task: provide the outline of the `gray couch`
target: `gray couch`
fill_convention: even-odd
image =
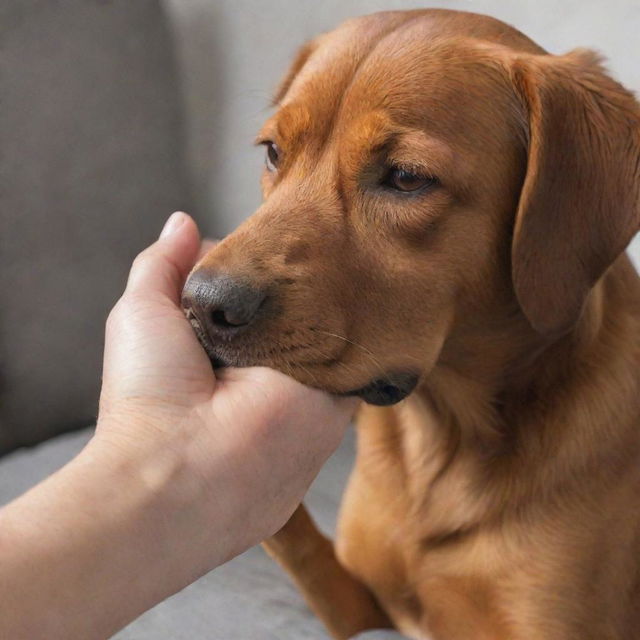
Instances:
[[[167,215],[176,208],[191,211],[208,234],[226,234],[259,203],[258,178],[262,156],[249,144],[266,112],[269,94],[298,45],[346,17],[380,9],[420,6],[421,2],[394,0],[327,0],[321,3],[302,3],[295,0],[134,0],[22,0],[0,3],[0,27],[2,82],[0,232],[0,453],[0,504],[5,503],[62,465],[90,438],[99,390],[103,327],[106,314],[122,289],[132,256],[154,239]],[[222,567],[141,617],[116,637],[123,639],[169,640],[211,638],[230,640],[321,639],[326,635],[282,572],[257,547]],[[640,88],[639,53],[640,11],[634,2],[611,0],[605,9],[595,0],[540,1],[503,3],[498,0],[450,0],[433,5],[487,12],[516,24],[551,50],[560,52],[581,44],[599,47],[611,58],[611,68],[630,88]],[[327,465],[309,493],[308,504],[325,531],[333,530],[340,495],[353,457],[352,433]],[[637,239],[631,252],[640,263],[640,244]],[[81,426],[83,430],[53,437]]]

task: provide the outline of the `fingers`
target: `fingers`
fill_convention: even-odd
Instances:
[[[196,261],[200,247],[200,241],[198,229],[192,218],[183,212],[175,212],[168,220],[159,239],[137,256],[130,272],[126,290],[128,294],[140,294],[151,297],[160,295],[170,298],[174,303],[179,303],[181,289],[188,274]]]

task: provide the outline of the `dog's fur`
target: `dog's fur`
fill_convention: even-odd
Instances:
[[[382,13],[355,19],[305,45],[279,89],[276,114],[267,122],[258,139],[275,141],[281,150],[277,170],[263,173],[265,201],[256,214],[203,258],[196,271],[237,275],[269,290],[268,303],[250,329],[230,340],[206,345],[213,355],[231,365],[267,365],[334,393],[356,392],[385,379],[393,390],[398,380],[419,379],[415,390],[404,402],[384,408],[363,404],[358,416],[358,456],[343,502],[336,547],[319,534],[302,508],[266,546],[286,566],[336,638],[346,638],[361,629],[393,625],[412,637],[442,640],[629,640],[640,637],[640,283],[623,250],[640,226],[640,108],[631,94],[605,74],[595,54],[582,50],[559,56],[549,55],[517,30],[493,19],[468,13],[428,10]],[[379,184],[391,164],[438,177],[438,184],[416,193],[400,193]]]

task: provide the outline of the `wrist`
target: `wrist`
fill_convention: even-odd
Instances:
[[[0,583],[0,598],[6,605],[5,615],[0,622],[0,637],[90,638],[110,636],[144,611],[186,585],[192,579],[171,552],[171,538],[163,520],[160,501],[166,496],[135,471],[136,465],[128,463],[115,464],[111,456],[92,445],[61,470],[2,510],[0,518],[0,561],[3,567],[3,579]],[[26,602],[19,594],[30,593]],[[188,557],[181,561],[188,565]]]
[[[172,426],[157,426],[122,417],[109,416],[101,420],[97,433],[73,463],[80,466],[97,470],[97,483],[111,485],[112,507],[130,530],[137,530],[144,544],[155,546],[169,580],[184,582],[180,588],[228,559],[238,551],[225,538],[225,527],[219,524],[232,519],[234,510],[233,491],[217,491],[219,487],[230,487],[223,477],[226,465],[209,456],[204,466],[193,429],[183,430],[178,419]]]
[[[170,436],[159,443],[157,437],[149,437],[149,432],[159,427],[137,423],[129,419],[108,418],[99,420],[95,435],[71,464],[109,477],[116,486],[125,485],[128,489],[128,493],[142,504],[146,504],[155,509],[154,505],[173,500],[185,503],[191,502],[200,489],[194,477],[188,473],[186,459],[181,447]]]
[[[70,470],[80,478],[91,478],[91,483],[102,495],[103,509],[111,511],[111,519],[129,530],[136,530],[139,539],[145,544],[170,548],[177,529],[181,526],[183,535],[189,535],[189,525],[195,528],[195,518],[198,506],[202,506],[203,487],[199,477],[191,471],[185,452],[174,443],[161,446],[152,439],[138,438],[137,442],[123,441],[121,436],[112,436],[113,423],[102,433],[97,433],[84,449],[70,465]],[[133,435],[140,432],[130,421],[126,427]],[[162,558],[165,563],[170,563],[173,555]]]

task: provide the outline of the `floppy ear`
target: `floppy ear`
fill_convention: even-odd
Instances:
[[[550,334],[566,331],[577,321],[589,291],[610,265],[624,250],[640,226],[640,109],[632,94],[604,74],[596,54],[579,49],[564,56],[532,56],[516,60],[512,67],[512,78],[527,111],[529,135],[528,164],[515,222],[512,250],[512,277],[519,304],[533,327],[541,333]]]
[[[284,97],[288,91],[295,78],[317,47],[317,41],[313,39],[304,44],[298,51],[291,66],[277,88],[272,101],[272,106],[276,106]]]

